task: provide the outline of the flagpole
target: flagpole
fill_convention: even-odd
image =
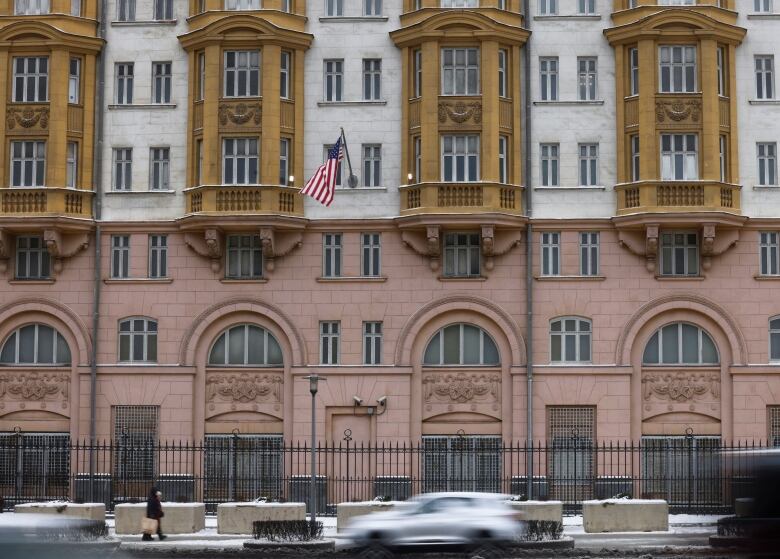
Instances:
[[[348,166],[349,170],[348,185],[352,188],[357,187],[357,178],[354,174],[352,169],[350,157],[346,140],[343,128],[344,127],[340,127],[341,133],[341,139],[343,143]]]

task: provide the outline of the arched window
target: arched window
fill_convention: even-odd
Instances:
[[[69,365],[71,361],[71,355],[69,347],[63,336],[52,327],[42,324],[30,324],[15,330],[5,341],[0,352],[0,364],[5,365]]]
[[[212,366],[231,366],[280,367],[283,363],[282,351],[279,344],[273,335],[267,330],[261,327],[249,324],[243,324],[232,327],[225,331],[217,338],[210,351],[208,363]]]
[[[501,364],[496,344],[487,332],[477,326],[466,324],[453,324],[439,330],[430,340],[424,354],[424,365],[431,366],[464,365],[494,366]]]
[[[550,321],[550,362],[555,363],[589,363],[591,359],[591,320],[577,317],[562,317]]]
[[[770,357],[770,362],[776,362],[780,361],[780,316],[769,319],[769,326]]]
[[[643,364],[650,365],[713,365],[719,363],[718,351],[714,342],[708,333],[702,329],[694,325],[686,323],[672,323],[661,328],[652,335],[645,348],[643,358]]]
[[[139,317],[126,319],[119,321],[119,362],[153,363],[157,361],[157,345],[158,325],[156,320]]]

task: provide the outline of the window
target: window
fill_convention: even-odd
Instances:
[[[111,235],[111,278],[118,279],[122,279],[130,277],[129,276],[130,237],[126,235]]]
[[[541,234],[541,251],[542,255],[541,262],[543,276],[556,276],[560,275],[560,232],[545,232]]]
[[[11,141],[11,187],[41,187],[45,185],[46,160],[46,145],[44,141]]]
[[[117,0],[117,15],[116,17],[118,21],[135,21],[136,17],[136,0]]]
[[[540,78],[541,100],[546,101],[558,101],[558,57],[549,57],[547,58],[540,58],[539,62],[540,66]]]
[[[81,60],[78,58],[70,58],[69,67],[69,77],[68,98],[68,102],[72,104],[78,104],[80,101],[80,76]]]
[[[158,328],[157,321],[145,318],[132,318],[119,321],[119,362],[157,362],[157,336]]]
[[[579,144],[579,186],[593,186],[598,185],[598,144]]]
[[[727,182],[728,172],[728,168],[727,166],[728,162],[727,153],[728,155],[727,137],[724,135],[719,135],[719,160],[720,182]]]
[[[635,47],[628,50],[629,59],[630,79],[629,95],[639,95],[639,53],[638,48]]]
[[[724,65],[725,63],[725,47],[718,47],[716,53],[716,74],[718,95],[722,96],[726,96],[726,77]]]
[[[595,0],[578,0],[578,15],[595,15]]]
[[[592,488],[595,471],[595,443],[596,408],[589,406],[548,406],[546,410],[547,414],[547,443],[551,448],[547,456],[547,474],[551,484],[550,490],[553,494],[565,496],[569,499],[588,499],[592,497]]]
[[[173,20],[173,0],[155,0],[154,7],[154,20]]]
[[[255,138],[227,138],[223,140],[223,184],[257,184],[258,180],[259,157],[258,150],[258,140]]]
[[[362,252],[361,269],[363,277],[379,277],[381,273],[381,233],[364,233],[361,235],[362,241]]]
[[[768,444],[775,447],[780,447],[780,406],[768,406]]]
[[[444,277],[480,277],[480,262],[481,258],[480,237],[478,233],[447,233],[444,237]]]
[[[272,333],[266,329],[252,324],[241,324],[230,328],[220,334],[210,350],[208,362],[209,366],[231,367],[238,366],[265,367],[281,367],[283,363],[283,355],[280,345]]]
[[[342,234],[338,233],[325,233],[323,236],[323,277],[329,278],[341,276],[342,262]]]
[[[577,59],[578,67],[578,99],[591,101],[596,99],[597,89],[597,59],[592,57],[580,57]]]
[[[414,51],[414,97],[421,97],[422,85],[422,50],[418,49]]]
[[[206,74],[205,65],[205,52],[199,52],[197,56],[198,64],[198,78],[196,94],[196,100],[201,102],[204,98],[205,88],[205,78]]]
[[[149,235],[149,263],[148,272],[150,278],[167,278],[167,256],[168,250],[167,235]]]
[[[585,276],[599,276],[599,242],[600,240],[598,232],[580,232],[580,275]]]
[[[322,365],[335,365],[339,363],[339,340],[340,322],[336,321],[330,321],[328,322],[320,322],[320,352]]]
[[[363,100],[381,100],[381,59],[363,59]]]
[[[424,355],[423,365],[430,366],[470,365],[485,366],[500,366],[500,361],[498,349],[492,337],[480,327],[469,324],[452,324],[437,331],[428,343]]]
[[[134,63],[117,63],[115,67],[115,102],[118,104],[133,104],[133,99]]]
[[[339,17],[343,16],[343,0],[326,0],[326,15],[330,17]]]
[[[113,438],[115,442],[113,462],[114,466],[113,479],[117,480],[116,490],[120,492],[126,489],[118,480],[132,480],[137,483],[153,484],[156,480],[158,454],[156,446],[159,440],[159,406],[149,405],[138,405],[124,406],[112,406],[113,424]],[[126,499],[131,496],[118,496],[119,499]]]
[[[662,180],[698,180],[698,138],[696,134],[661,134],[661,162]]]
[[[777,144],[773,142],[769,143],[757,143],[758,173],[759,185],[777,185]]]
[[[776,232],[760,232],[760,275],[765,276],[769,276],[780,275],[780,269],[777,264],[780,260],[780,234]]]
[[[16,238],[16,279],[27,280],[33,280],[48,279],[50,276],[50,256],[43,241],[42,237],[32,236],[22,236]]]
[[[281,11],[287,13],[292,13],[292,0],[281,0]]]
[[[365,187],[376,187],[381,186],[381,145],[363,145],[363,182]]]
[[[538,0],[539,12],[540,15],[557,15],[558,11],[557,0]]]
[[[259,75],[260,55],[259,51],[225,51],[224,84],[225,97],[254,97],[259,95]]]
[[[171,62],[154,62],[152,65],[153,70],[152,91],[152,102],[156,104],[166,104],[171,102],[172,75],[171,66]]]
[[[540,158],[541,186],[559,186],[559,144],[540,144]]]
[[[131,190],[132,184],[132,148],[113,148],[113,189],[119,191],[127,191]]]
[[[660,92],[665,93],[696,92],[696,46],[661,46],[659,50],[660,64]]]
[[[485,435],[464,436],[424,435],[422,439],[421,453],[422,492],[447,492],[458,491],[499,492],[502,468],[502,437]],[[459,508],[472,507],[473,499],[469,497],[444,496],[430,501],[425,505],[427,510],[437,511],[448,510],[455,504]]]
[[[366,365],[377,365],[381,364],[382,345],[382,322],[363,322],[363,363]]]
[[[441,52],[442,59],[441,76],[441,85],[442,95],[479,95],[479,74],[480,70],[479,59],[479,48],[444,48]]]
[[[503,98],[508,97],[507,71],[508,51],[504,49],[500,49],[498,52],[498,82],[499,96]]]
[[[473,182],[479,180],[480,155],[479,150],[479,135],[444,135],[442,139],[442,180],[448,182]]]
[[[71,354],[67,343],[61,334],[51,327],[43,324],[29,324],[17,329],[7,337],[0,351],[0,365],[71,365]]]
[[[78,144],[75,142],[67,142],[66,165],[66,187],[71,188],[76,188],[78,181]]]
[[[773,13],[773,0],[754,0],[754,12],[759,13]]]
[[[343,60],[324,60],[324,97],[325,101],[338,102],[342,100],[343,76]]]
[[[552,363],[587,363],[591,361],[591,324],[590,320],[574,317],[556,318],[550,322],[550,359]]]
[[[203,139],[197,139],[196,141],[195,148],[196,152],[195,156],[196,162],[196,170],[195,168],[196,175],[195,179],[195,184],[198,185],[202,184],[203,170]]]
[[[416,182],[421,182],[421,167],[422,163],[421,148],[421,137],[417,135],[414,139],[414,163],[415,167],[414,178]]]
[[[291,61],[292,57],[290,52],[286,51],[282,51],[280,61],[280,97],[283,99],[291,99],[291,83],[290,79],[291,75]]]
[[[755,56],[756,88],[756,99],[774,99],[774,56]]]
[[[291,174],[290,172],[291,166],[291,154],[290,149],[291,141],[287,138],[280,138],[280,152],[279,175],[279,185],[287,185]]]
[[[644,350],[643,365],[715,365],[719,363],[719,359],[716,345],[708,333],[702,329],[694,325],[686,323],[674,323],[665,326],[656,331],[650,338]]]
[[[226,240],[227,244],[227,255],[226,278],[244,280],[262,278],[262,257],[261,244],[259,235],[229,235]]]
[[[15,57],[13,60],[14,67],[13,98],[14,102],[44,102],[48,101],[48,57]]]
[[[695,5],[698,0],[659,0],[658,5],[674,6],[675,5]]]
[[[478,7],[478,0],[440,0],[440,7],[445,8],[474,8]]]
[[[695,276],[699,274],[698,240],[697,233],[675,232],[661,233],[661,274],[667,276]]]
[[[166,147],[150,148],[150,182],[149,184],[150,190],[169,190],[170,158],[170,149]]]
[[[382,16],[382,0],[364,0],[364,16]]]
[[[48,14],[50,11],[50,0],[15,0],[15,9],[14,13],[17,15],[33,15]]]
[[[225,10],[231,11],[236,10],[259,10],[261,7],[261,0],[225,0]]]
[[[499,137],[498,149],[499,175],[499,183],[509,183],[508,150],[508,137],[501,135]]]
[[[70,15],[78,17],[82,16],[82,0],[71,0],[71,8]]]
[[[631,180],[635,182],[640,180],[640,154],[639,135],[635,134],[630,136],[631,156]]]
[[[770,359],[771,362],[776,362],[780,361],[780,317],[774,317],[769,320]],[[778,421],[777,428],[778,426],[777,436],[780,437],[780,415],[778,415]],[[775,269],[776,267],[776,259],[775,261]],[[774,234],[776,239],[776,234]]]

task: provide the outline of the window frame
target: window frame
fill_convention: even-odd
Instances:
[[[443,263],[442,276],[446,278],[481,278],[482,262],[481,244],[479,234],[472,231],[451,232],[444,232],[442,241],[443,249]],[[465,272],[460,268],[461,263],[465,264]],[[465,243],[460,242],[465,239]]]
[[[289,178],[292,174],[291,172],[292,166],[292,151],[291,153],[292,139],[285,137],[280,137],[279,166],[279,184],[286,187],[289,183]]]
[[[112,150],[112,190],[125,192],[132,190],[133,147],[114,147]],[[121,181],[117,180],[121,176]]]
[[[344,76],[344,59],[325,59],[323,62],[323,98],[325,102],[343,102]]]
[[[481,47],[440,47],[440,96],[476,96],[481,94]],[[458,76],[461,72],[463,76],[463,90],[458,90]],[[459,53],[463,53],[463,63],[457,63]],[[472,54],[474,55],[474,63],[468,62]],[[450,65],[446,62],[448,55],[451,60]],[[470,79],[473,75],[474,81],[470,84]]]
[[[4,362],[0,361],[0,370],[5,367],[28,367],[32,366],[43,367],[68,367],[73,365],[73,357],[68,343],[64,336],[53,326],[40,322],[30,322],[17,327],[7,334],[7,335],[0,345],[0,355],[5,352],[6,346],[10,341],[12,337],[14,346],[13,351],[14,358],[13,362]],[[22,330],[34,325],[33,342],[33,361],[21,361],[21,354],[20,350],[22,345],[21,336]],[[41,327],[52,330],[52,346],[51,348],[52,362],[40,362],[40,337],[39,335]],[[63,362],[58,359],[60,351],[59,344],[63,343],[67,353],[68,361]]]
[[[498,91],[499,97],[506,99],[510,98],[509,91],[509,53],[508,49],[500,48],[498,51]]]
[[[258,10],[262,8],[261,0],[225,0],[223,5],[225,11],[247,11]]]
[[[21,235],[16,237],[14,245],[15,247],[15,271],[14,278],[18,280],[32,281],[39,280],[47,280],[51,278],[52,267],[51,264],[51,257],[42,236],[32,235]],[[34,256],[37,266],[38,274],[31,274],[30,264]],[[25,257],[25,273],[20,275],[22,255],[23,253]],[[29,245],[22,248],[21,244]],[[34,244],[37,246],[28,246]],[[33,243],[30,241],[38,241]]]
[[[659,276],[670,277],[696,277],[700,276],[701,264],[701,256],[700,241],[698,232],[685,230],[677,231],[661,231],[658,248],[659,272]],[[683,256],[683,271],[677,271],[677,254],[679,250]],[[695,269],[691,269],[691,249],[695,249]],[[678,245],[676,236],[683,235],[683,243]],[[696,239],[695,245],[690,243],[690,236],[694,235]],[[665,272],[665,267],[668,260],[670,267],[670,272]],[[665,244],[667,237],[671,239],[670,244]]]
[[[14,0],[14,6],[13,15],[43,15],[51,13],[51,4],[50,0]]]
[[[545,56],[539,58],[539,70],[540,96],[542,101],[558,101],[559,97],[559,57],[555,56],[551,57]]]
[[[70,57],[69,64],[68,98],[68,103],[77,105],[80,104],[81,94],[80,88],[81,86],[81,75],[82,59],[78,57]],[[75,74],[74,71],[74,62],[75,64]]]
[[[293,98],[291,88],[292,82],[291,78],[293,61],[293,53],[287,50],[282,50],[280,54],[280,98],[282,99],[289,100]]]
[[[151,100],[152,104],[172,104],[172,61],[154,61],[151,63],[152,69],[152,85]]]
[[[594,187],[599,185],[599,143],[578,143],[578,186]]]
[[[382,347],[383,325],[382,321],[364,321],[362,330],[363,332],[363,365],[376,366],[382,364]]]
[[[578,15],[584,16],[591,15],[596,15],[596,11],[595,0],[578,0]]]
[[[549,321],[548,330],[549,356],[550,364],[561,364],[565,365],[576,364],[592,364],[593,324],[591,319],[575,315],[573,316],[563,316],[555,317]],[[574,340],[574,358],[569,360],[568,355],[567,341],[571,336]],[[558,350],[560,359],[554,359],[554,342],[555,338],[560,338]],[[570,331],[565,329],[567,321],[574,321],[575,329]],[[587,358],[583,358],[583,347],[587,347]],[[559,330],[554,330],[554,324],[559,324]],[[587,338],[587,343],[583,345],[583,338]],[[587,328],[582,327],[587,324]]]
[[[253,98],[260,97],[262,93],[262,52],[258,49],[223,50],[222,64],[223,96],[230,99]],[[246,58],[246,63],[241,65],[242,56]],[[231,82],[232,78],[232,93],[228,92]],[[229,66],[229,61],[232,56],[233,66]],[[242,78],[244,82],[244,87],[240,88]],[[256,65],[252,60],[256,58]],[[254,85],[256,91],[252,90]]]
[[[363,101],[381,101],[381,95],[382,58],[364,58],[362,61],[362,77]]]
[[[756,89],[756,100],[773,100],[776,98],[775,85],[775,74],[774,55],[754,55],[754,66]],[[759,69],[759,63],[763,66]]]
[[[68,141],[66,144],[66,188],[76,189],[78,185],[79,170],[78,166],[79,152],[79,143],[75,141]]]
[[[698,133],[661,133],[660,138],[660,164],[661,180],[666,181],[700,181],[700,160],[699,156],[700,144]],[[682,150],[678,150],[675,145],[678,138],[682,139]],[[689,149],[689,141],[692,137],[694,141],[694,150]],[[664,146],[667,137],[670,147],[668,151]],[[687,176],[690,170],[695,170],[695,176]],[[683,175],[678,177],[678,160],[680,165],[679,169]],[[664,166],[668,161],[668,167]],[[690,166],[692,160],[694,165]]]
[[[148,237],[149,246],[148,253],[148,277],[152,279],[164,279],[169,277],[168,272],[168,234],[150,234]]]
[[[124,317],[118,321],[117,331],[118,333],[117,344],[117,363],[127,363],[150,364],[158,363],[158,340],[159,324],[157,320],[146,316],[132,316],[130,317]],[[141,356],[135,356],[135,338],[139,336],[142,340]],[[123,339],[127,339],[127,358],[123,358],[122,347]],[[135,330],[136,322],[140,320],[143,324],[142,330]],[[123,324],[129,324],[129,330],[122,330]],[[149,357],[153,351],[153,357]]]
[[[149,191],[170,191],[170,147],[166,146],[157,146],[155,147],[150,147],[150,156],[149,160],[150,166]]]
[[[382,186],[382,144],[364,144],[361,146],[363,175],[363,186],[373,188]]]
[[[544,187],[556,187],[560,186],[560,143],[540,143],[540,166],[539,170],[540,180],[540,185]]]
[[[174,17],[173,0],[154,0],[153,11],[153,19],[156,21],[173,21]]]
[[[381,265],[381,233],[377,232],[365,232],[361,234],[361,273],[362,277],[381,277],[382,270]]]
[[[47,141],[38,139],[12,139],[10,143],[10,149],[9,188],[42,188],[46,186],[47,164]],[[31,144],[33,153],[31,158],[26,155],[28,144]],[[13,155],[18,145],[21,152],[20,156]],[[17,165],[19,170],[18,174],[19,180],[16,180],[16,171]],[[28,170],[31,175],[28,181]]]
[[[343,17],[343,0],[325,0],[325,11],[326,17]]]
[[[261,324],[253,323],[238,323],[230,326],[221,331],[214,339],[209,348],[206,361],[206,367],[229,368],[284,368],[284,353],[281,345],[273,332]],[[258,329],[263,338],[263,354],[260,362],[250,362],[250,328]],[[241,363],[230,363],[230,338],[239,331],[242,338],[243,356]],[[224,361],[217,364],[212,357],[215,348],[224,336]],[[269,349],[273,343],[279,350],[280,362],[271,362]]]
[[[561,232],[555,231],[544,231],[540,233],[540,252],[541,276],[546,277],[556,277],[561,275]]]
[[[130,279],[130,235],[125,234],[110,235],[110,279]]]
[[[596,101],[598,98],[598,57],[595,56],[577,57],[577,71],[578,83],[577,87],[578,93],[578,100],[583,101]]]
[[[675,321],[663,325],[654,330],[645,343],[642,354],[642,367],[719,367],[721,362],[719,348],[714,338],[703,328],[694,323],[685,321]],[[684,362],[683,335],[683,325],[691,326],[697,329],[697,362]],[[677,362],[664,362],[663,345],[663,337],[662,330],[671,326],[677,326]],[[703,362],[704,335],[708,337],[714,348],[716,356],[716,362]],[[657,352],[658,362],[656,363],[646,361],[645,358],[650,343],[656,335],[658,338],[658,347]]]
[[[544,16],[558,16],[558,0],[538,0],[538,6],[539,14],[537,15]]]
[[[440,144],[441,148],[441,182],[480,182],[481,170],[481,141],[480,134],[466,133],[464,134],[442,134]],[[462,160],[463,179],[459,179],[458,166]],[[447,178],[447,166],[448,158],[450,158],[450,179]],[[465,151],[458,151],[458,141],[462,141]],[[447,151],[447,141],[451,143],[451,150]],[[472,139],[475,143],[475,149],[471,149]]]
[[[260,141],[257,137],[249,136],[238,136],[234,137],[222,137],[222,185],[254,185],[259,184],[260,176]],[[243,165],[244,180],[239,182],[239,162]],[[228,168],[231,172],[232,179],[228,181]],[[228,154],[228,146],[232,146],[232,153]],[[239,153],[241,146],[243,146],[243,153]],[[253,172],[255,180],[252,182]],[[251,149],[254,144],[254,150]]]
[[[363,17],[381,17],[383,8],[382,4],[383,4],[382,0],[363,0]]]
[[[771,277],[776,276],[780,276],[780,231],[758,231],[759,239],[759,275]]]
[[[778,186],[777,146],[777,142],[756,142],[757,154],[757,161],[758,171],[757,175],[758,181],[758,185],[763,186]]]
[[[337,278],[342,277],[343,267],[343,233],[322,233],[322,278]]]
[[[136,0],[117,0],[116,5],[116,21],[127,22],[136,21]]]
[[[341,321],[319,321],[320,347],[319,357],[320,365],[340,365],[340,349]]]
[[[134,62],[115,62],[114,90],[115,102],[118,105],[132,105],[134,94]]]
[[[639,182],[641,175],[641,167],[640,134],[632,134],[629,136],[630,156],[630,160],[631,182]]]
[[[768,363],[780,363],[780,315],[770,316],[768,320]],[[772,349],[775,346],[776,351]]]
[[[699,67],[698,60],[698,49],[696,45],[674,44],[658,46],[658,93],[665,94],[698,93],[698,71]],[[664,74],[666,69],[668,73],[669,83],[669,90],[664,90]],[[674,60],[677,49],[681,49],[681,62],[675,62]],[[663,62],[665,49],[669,49],[669,62]],[[691,50],[693,53],[693,63],[686,60],[687,55]],[[688,70],[692,68],[692,83],[689,83],[689,79]],[[676,84],[676,74],[679,69],[680,84]]]
[[[499,135],[498,150],[499,178],[499,183],[504,184],[510,184],[509,177],[509,158],[510,154],[509,143],[509,136],[502,134]]]
[[[262,279],[264,275],[264,260],[262,252],[262,246],[260,235],[254,234],[237,233],[226,235],[225,240],[225,279],[229,280],[248,281]],[[235,245],[231,246],[232,241],[236,241]],[[246,263],[248,270],[243,270]],[[233,269],[238,271],[232,274]]]
[[[466,322],[454,322],[437,329],[428,339],[424,347],[422,358],[422,367],[466,368],[485,367],[493,368],[500,367],[502,362],[500,349],[495,339],[488,331],[477,324]],[[465,327],[475,328],[479,333],[479,352],[477,363],[465,363]],[[458,326],[458,363],[446,363],[445,350],[445,329]],[[485,342],[486,338],[495,348],[497,360],[493,362],[486,361],[485,348]],[[438,359],[434,362],[428,362],[427,357],[429,348],[438,336]]]
[[[580,276],[599,276],[600,270],[600,232],[596,231],[579,232],[580,264]]]
[[[50,71],[50,63],[49,56],[34,56],[13,56],[11,62],[13,76],[11,98],[13,103],[46,103],[50,101],[49,97],[50,83],[49,77]],[[31,71],[29,70],[30,61],[34,61],[35,70]],[[23,68],[20,73],[18,69],[18,61],[22,61]],[[40,71],[40,69],[45,60],[45,71]],[[43,87],[44,91],[41,93],[41,82],[43,82]],[[40,97],[43,92],[43,99]]]
[[[629,78],[629,95],[634,96],[639,95],[639,83],[640,79],[639,70],[639,51],[638,47],[630,47],[628,50]]]

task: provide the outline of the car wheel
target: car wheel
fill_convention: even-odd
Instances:
[[[381,544],[377,543],[373,543],[366,546],[362,551],[360,555],[362,559],[390,559],[393,557],[393,553],[387,548]]]

